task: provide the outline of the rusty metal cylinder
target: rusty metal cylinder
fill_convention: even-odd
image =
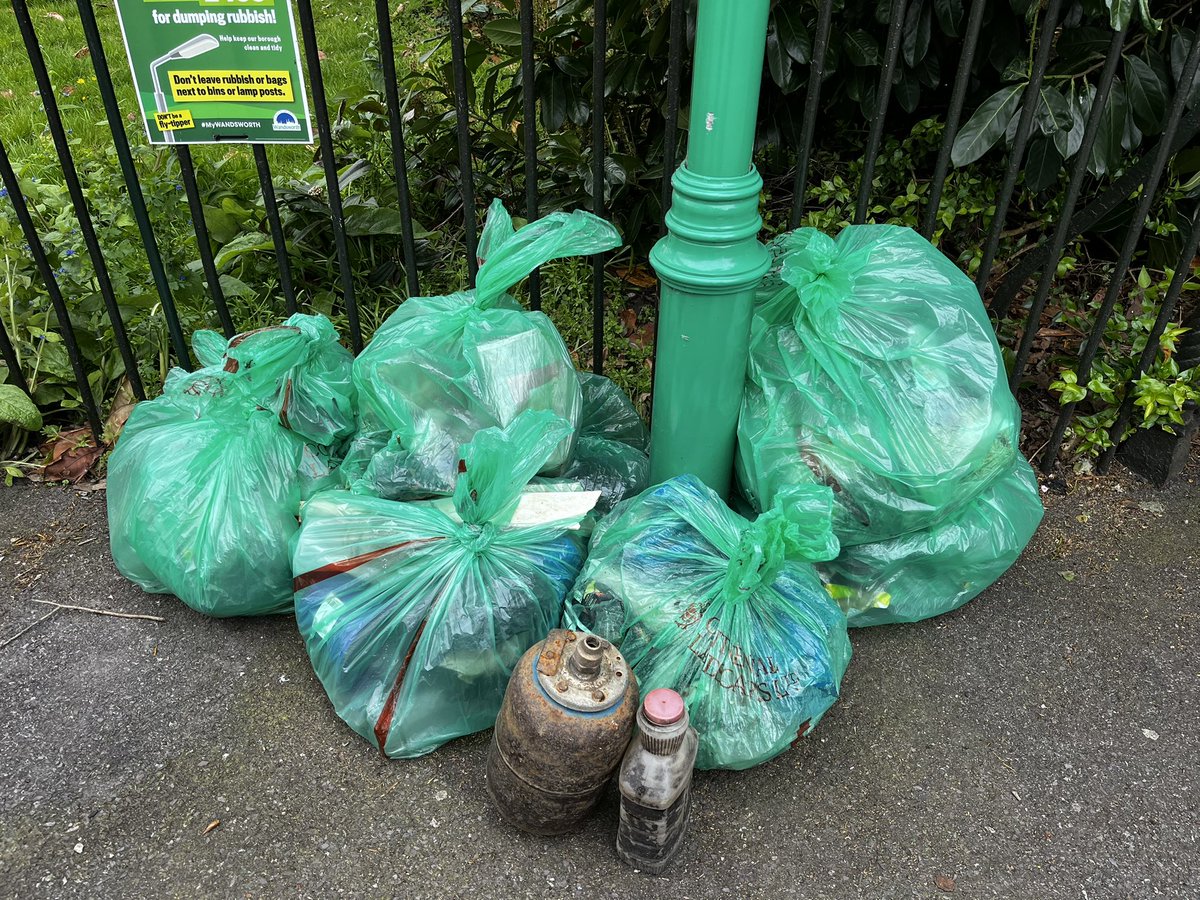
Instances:
[[[502,816],[512,824],[533,834],[552,835],[576,830],[593,807],[622,759],[631,737],[639,699],[636,677],[617,649],[608,642],[588,633],[557,629],[523,655],[511,676],[495,728],[486,768],[488,790]]]

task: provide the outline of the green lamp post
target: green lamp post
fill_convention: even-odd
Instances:
[[[723,496],[730,494],[736,426],[744,381],[755,287],[769,266],[769,254],[757,238],[762,222],[757,208],[763,181],[751,163],[770,0],[699,0],[687,157],[672,177],[673,200],[666,218],[668,233],[653,249],[650,258],[661,282],[650,462],[652,484],[680,474],[694,474]]]

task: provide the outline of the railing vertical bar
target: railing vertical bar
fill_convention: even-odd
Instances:
[[[1049,0],[1043,18],[1029,80],[1021,100],[1021,108],[1001,187],[996,196],[995,209],[975,280],[980,296],[984,295],[998,248],[1008,211],[1025,154],[1025,150],[1032,130],[1042,80],[1047,67],[1062,6],[1062,0]]]
[[[394,174],[402,216],[402,231],[401,235],[407,287],[410,296],[418,296],[420,291],[417,267],[410,190],[407,168],[402,109],[399,101],[393,37],[388,0],[376,0],[375,7],[379,32],[385,99],[389,116],[389,126]]]
[[[882,138],[883,129],[892,89],[892,81],[899,53],[900,39],[906,13],[906,0],[893,0],[890,13],[889,26],[885,48],[885,58],[879,81],[876,111],[870,129],[868,143],[864,157],[863,171],[859,189],[854,220],[854,224],[863,224],[866,219],[872,189],[873,173]]]
[[[687,0],[670,0],[668,33],[667,106],[665,116],[663,146],[663,173],[660,200],[662,214],[661,233],[666,234],[665,215],[670,208],[672,197],[672,186],[671,181],[676,165],[678,134],[678,119],[681,96],[682,67],[684,54],[683,37]]]
[[[100,445],[103,430],[96,402],[90,386],[69,314],[69,310],[47,258],[17,178],[2,141],[0,141],[0,183],[6,188],[31,254],[43,280],[55,312],[58,325],[93,437]],[[14,366],[10,371],[15,372],[17,377],[24,381],[19,369]],[[15,357],[10,365],[15,364]]]
[[[793,187],[793,200],[789,228],[798,228],[803,211],[808,172],[815,135],[817,117],[819,110],[820,94],[825,72],[825,62],[831,25],[833,0],[822,0],[818,16],[806,91],[800,146],[798,152],[796,176]]]
[[[44,107],[51,136],[82,236],[92,263],[99,289],[112,325],[116,342],[135,396],[139,399],[145,399],[145,391],[115,295],[102,250],[97,237],[75,166],[45,61],[32,24],[26,0],[13,0],[13,8]]]
[[[529,222],[539,218],[539,209],[537,163],[537,123],[536,74],[533,36],[534,26],[533,5],[535,0],[520,0],[521,54],[520,74],[523,94],[523,115],[526,215]],[[530,307],[536,311],[541,308],[540,269],[534,269],[529,278]]]
[[[1134,385],[1149,368],[1160,351],[1159,343],[1168,323],[1173,319],[1184,284],[1191,274],[1190,264],[1200,248],[1200,213],[1198,213],[1186,238],[1167,292],[1134,372],[1127,381],[1125,395],[1119,408],[1117,417],[1109,432],[1111,444],[1103,453],[1098,462],[1098,470],[1102,475],[1109,471],[1121,438],[1131,420],[1134,404]]]
[[[607,17],[606,0],[595,0],[594,10],[592,120],[592,186],[593,212],[599,216],[604,216],[605,158],[604,98],[605,94],[605,60],[607,48]],[[592,370],[597,374],[602,374],[604,366],[604,285],[605,253],[593,254],[593,351]]]
[[[456,112],[459,165],[469,282],[470,286],[474,287],[478,267],[475,201],[469,126],[469,108],[466,84],[466,71],[462,13],[459,0],[447,0],[449,14],[453,85]]]
[[[987,5],[987,0],[973,0],[964,34],[961,54],[948,108],[942,142],[929,188],[929,196],[920,231],[927,239],[931,239],[935,228],[940,207],[941,196],[950,162],[953,144],[956,138],[966,94],[971,77],[971,72],[984,12]]]
[[[103,105],[128,193],[133,215],[141,236],[153,282],[161,302],[172,346],[180,365],[187,370],[191,368],[190,354],[183,333],[158,244],[153,231],[122,119],[103,45],[90,0],[77,0],[77,5]]]
[[[284,296],[286,312],[289,316],[297,312],[297,302],[292,277],[291,267],[286,240],[283,231],[270,168],[265,146],[261,144],[253,144],[252,149],[267,218],[272,237],[276,259],[279,267],[280,281],[280,289]]]
[[[1167,124],[1155,154],[1153,165],[1142,187],[1142,193],[1127,231],[1101,307],[1097,314],[1095,324],[1080,356],[1076,372],[1077,383],[1084,386],[1088,383],[1092,366],[1111,315],[1119,296],[1129,266],[1164,172],[1172,155],[1172,144],[1190,92],[1185,89],[1178,91],[1172,102]],[[1077,405],[1077,401],[1062,405],[1052,436],[1046,447],[1041,467],[1044,472],[1052,471],[1067,428]],[[1184,65],[1179,85],[1191,85],[1200,64],[1200,39],[1193,43]]]
[[[236,332],[220,282],[216,267],[209,234],[204,216],[203,204],[200,196],[190,149],[186,144],[176,144],[175,148],[180,166],[181,177],[190,211],[202,268],[215,309],[226,337],[233,337]]]
[[[1073,163],[1070,179],[1056,226],[1049,247],[1049,262],[1042,270],[1026,321],[1010,378],[1010,387],[1015,396],[1018,390],[1040,323],[1057,270],[1057,264],[1070,233],[1071,222],[1087,172],[1088,162],[1112,88],[1127,29],[1114,33],[1097,87],[1093,103],[1081,142]],[[999,319],[1007,313],[1010,304],[1006,301],[1002,308],[996,307],[992,311]]]
[[[29,386],[20,367],[20,361],[2,318],[0,316],[0,357],[3,361],[8,371],[9,383],[13,384],[27,394],[31,394]]]
[[[312,93],[312,113],[316,121],[328,203],[343,296],[353,352],[357,354],[363,347],[362,334],[345,231],[342,201],[338,174],[312,10],[310,0],[296,0],[296,11],[300,23]]]

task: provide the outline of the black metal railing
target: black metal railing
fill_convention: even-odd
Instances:
[[[1018,266],[1013,264],[989,299],[992,316],[1025,315],[1010,382],[1015,393],[1021,385],[1055,278],[1056,264],[1071,240],[1121,202],[1138,194],[1094,327],[1078,353],[1077,382],[1087,384],[1109,317],[1117,306],[1160,183],[1175,153],[1200,131],[1197,109],[1188,109],[1185,89],[1171,97],[1166,125],[1156,143],[1081,210],[1088,163],[1126,42],[1127,28],[1113,32],[1095,89],[1095,97],[1052,231]],[[26,0],[10,0],[44,105],[47,125],[132,390],[141,399],[145,391],[89,209],[85,184],[81,184]],[[177,364],[187,369],[192,364],[180,318],[134,164],[91,0],[76,0],[115,149]],[[310,87],[339,278],[340,298],[354,352],[363,347],[363,331],[348,245],[332,126],[310,0],[294,0]],[[1047,0],[1036,36],[1028,76],[975,279],[982,296],[987,287],[1036,123],[1036,102],[1062,28],[1063,0]],[[405,132],[388,2],[375,0],[375,17],[392,168],[402,219],[401,243],[408,295],[420,293]],[[477,211],[462,7],[459,0],[446,0],[457,138],[458,186],[470,284],[476,276]],[[51,302],[89,425],[100,440],[102,413],[92,392],[64,297],[43,247],[6,149],[0,142],[0,175]],[[962,33],[960,54],[945,113],[945,127],[920,224],[922,234],[933,235],[979,45],[987,0],[972,0]],[[828,59],[834,0],[819,0],[808,75],[789,217],[793,228],[802,220]],[[853,217],[854,222],[866,221],[874,189],[874,172],[890,107],[908,0],[893,0]],[[528,220],[539,216],[535,0],[520,0],[517,15],[521,30],[518,76],[522,84],[524,207]],[[666,212],[679,141],[677,121],[682,104],[688,0],[671,0],[661,14],[669,16],[661,207]],[[605,215],[605,83],[608,31],[606,0],[593,0],[591,131],[591,206],[596,215]],[[1132,383],[1152,364],[1160,336],[1176,314],[1184,281],[1200,241],[1200,220],[1189,225],[1173,277],[1110,434],[1114,444],[1100,459],[1106,469],[1133,413]],[[230,336],[236,328],[215,261],[190,148],[180,143],[170,149],[177,157],[207,291],[221,328]],[[253,145],[253,155],[286,312],[298,309],[297,287],[265,147]],[[605,254],[592,260],[592,369],[604,371]],[[1039,463],[1046,472],[1054,467],[1077,403],[1063,404]],[[13,382],[27,389],[9,336],[0,322],[0,350]],[[1194,40],[1178,83],[1190,85],[1200,63],[1200,40]],[[541,308],[541,282],[535,270],[529,284],[531,307]],[[1015,298],[1034,276],[1037,283],[1025,309]]]

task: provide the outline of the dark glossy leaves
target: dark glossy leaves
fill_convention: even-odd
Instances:
[[[904,61],[911,68],[921,61],[928,51],[931,37],[931,20],[932,16],[931,5],[927,0],[912,0],[906,14],[902,38],[901,48]]]
[[[880,46],[874,36],[863,30],[855,30],[846,34],[843,43],[843,47],[849,60],[856,66],[877,66],[881,64]]]
[[[1124,85],[1116,80],[1112,87],[1109,102],[1102,113],[1096,140],[1089,158],[1089,170],[1093,175],[1102,176],[1111,174],[1119,168],[1122,160],[1122,140],[1125,130],[1125,123],[1128,116],[1128,106]]]
[[[508,48],[519,48],[521,44],[521,29],[519,21],[515,18],[509,17],[500,17],[483,24],[483,32],[489,39],[498,45]]]
[[[1152,67],[1140,57],[1132,56],[1125,59],[1125,80],[1133,118],[1137,126],[1144,134],[1153,135],[1160,133],[1164,125],[1167,107],[1167,91]]]
[[[1109,11],[1110,24],[1112,29],[1118,31],[1126,27],[1132,14],[1134,5],[1133,0],[1105,0],[1105,4]]]
[[[1054,185],[1062,165],[1063,160],[1052,139],[1044,136],[1038,136],[1031,142],[1024,170],[1026,186],[1031,190],[1039,193]]]
[[[1181,81],[1186,58],[1196,37],[1190,30],[1180,28],[1172,36],[1170,48],[1170,58],[1171,70],[1177,91],[1181,88]],[[1200,98],[1200,68],[1198,68],[1192,84],[1188,102],[1188,107],[1194,107]]]
[[[791,58],[797,63],[805,66],[810,62],[812,54],[812,39],[796,7],[789,3],[783,3],[776,6],[772,12],[775,30],[781,45]]]
[[[1061,129],[1053,134],[1053,139],[1060,156],[1064,159],[1070,159],[1077,153],[1082,142],[1087,117],[1091,108],[1094,88],[1085,85],[1084,91],[1078,93],[1073,90],[1068,100],[1071,122],[1069,129]]]
[[[920,84],[916,77],[910,72],[905,72],[901,79],[893,88],[893,94],[897,101],[905,112],[911,113],[916,109],[920,96]]]
[[[1112,32],[1108,29],[1091,26],[1080,26],[1075,28],[1063,30],[1055,46],[1057,61],[1052,70],[1055,74],[1077,74],[1095,62],[1104,58],[1112,39]]]
[[[963,0],[934,0],[933,6],[938,20],[939,26],[944,34],[950,37],[957,37],[961,35],[959,29],[963,16]]]
[[[1019,104],[1021,95],[1025,88],[1024,84],[1006,86],[987,99],[972,115],[956,136],[952,151],[952,161],[955,166],[964,166],[978,159],[992,147],[1003,135]]]
[[[794,61],[784,48],[777,34],[769,32],[766,42],[766,57],[772,80],[782,89],[785,94],[790,93],[798,87],[800,79],[793,73]]]
[[[1152,35],[1156,34],[1160,31],[1162,24],[1162,20],[1154,17],[1151,13],[1149,6],[1149,0],[1139,0],[1138,4],[1141,21],[1148,32]]]
[[[1052,135],[1061,130],[1065,129],[1069,130],[1072,124],[1072,117],[1068,100],[1054,87],[1043,84],[1039,91],[1035,115],[1037,124],[1043,135]]]

